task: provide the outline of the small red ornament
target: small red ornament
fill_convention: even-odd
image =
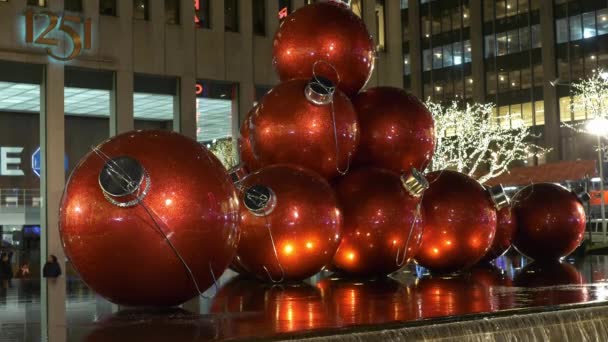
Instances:
[[[458,271],[472,266],[482,258],[491,246],[496,230],[496,210],[489,194],[482,185],[475,180],[461,173],[454,171],[445,170],[428,173],[427,177],[430,187],[424,194],[422,202],[425,214],[425,221],[421,245],[420,249],[416,257],[418,263],[432,271],[441,273]]]
[[[413,168],[424,170],[432,159],[435,146],[435,139],[434,122],[431,114],[427,108],[414,96],[402,89],[390,87],[375,87],[360,93],[353,98],[353,104],[357,112],[361,129],[361,135],[359,147],[355,160],[355,165],[369,165],[384,168],[398,172],[408,172]]]
[[[195,141],[175,133],[164,131],[135,131],[119,135],[104,142],[83,158],[71,175],[65,190],[60,210],[60,231],[66,253],[84,281],[96,292],[114,303],[130,306],[173,306],[189,300],[212,285],[215,277],[219,277],[234,257],[238,238],[238,198],[234,187],[221,163],[206,149]]]
[[[461,274],[457,276],[426,276],[420,279],[413,291],[415,303],[416,301],[421,318],[426,318],[452,316],[484,312],[490,312],[492,298],[488,296],[487,291],[481,284],[473,282],[468,279]]]
[[[350,10],[342,6],[330,3],[316,3],[298,9],[283,21],[274,38],[273,45],[273,62],[281,81],[299,78],[310,79],[313,74],[313,66],[317,75],[328,78],[349,96],[353,96],[359,92],[370,78],[374,66],[375,52],[375,46],[371,36],[367,30],[363,21]]]
[[[497,222],[496,233],[492,244],[486,255],[482,258],[481,262],[489,262],[506,253],[511,246],[517,227],[515,216],[513,214],[510,205],[497,211]]]
[[[241,162],[249,172],[253,172],[260,168],[259,162],[257,160],[254,155],[251,147],[250,132],[250,119],[253,114],[258,110],[258,106],[255,106],[248,112],[244,120],[241,125],[240,130],[240,135],[238,139],[238,143]]]
[[[237,253],[241,265],[248,271],[263,280],[275,282],[297,280],[302,280],[315,274],[330,263],[338,246],[342,224],[342,218],[335,195],[330,185],[316,173],[296,166],[276,165],[260,169],[243,180],[239,187],[243,190],[240,196],[242,202],[241,211],[241,236]]]
[[[407,188],[399,175],[387,170],[372,168],[366,168],[353,171],[341,178],[335,188],[344,216],[343,237],[333,262],[334,267],[348,274],[361,276],[378,275],[386,275],[398,270],[404,265],[417,253],[422,233],[422,215],[420,201],[420,195],[424,189],[425,178],[418,174],[419,179],[410,178],[419,188]]]
[[[575,194],[562,186],[549,183],[531,184],[520,191],[513,197],[513,211],[517,221],[517,231],[513,243],[514,247],[521,253],[532,259],[542,261],[551,260],[556,261],[573,252],[583,240],[586,222],[584,207]]]
[[[582,274],[573,266],[567,263],[556,261],[547,261],[542,263],[534,262],[525,266],[516,277],[514,283],[516,287],[533,288],[543,287],[543,291],[532,291],[527,295],[531,297],[533,305],[541,306],[580,303],[590,300],[590,295],[588,289],[584,285],[585,283]]]
[[[321,85],[317,81],[291,80],[280,84],[274,88],[262,99],[258,108],[251,117],[250,130],[253,152],[260,164],[264,166],[280,163],[288,163],[308,168],[319,173],[328,179],[348,170],[351,160],[354,156],[359,140],[359,134],[357,116],[349,99],[338,90],[331,89],[331,84]]]

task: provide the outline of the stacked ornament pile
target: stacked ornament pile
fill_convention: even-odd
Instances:
[[[423,173],[431,161],[436,143],[433,118],[425,106],[415,97],[400,89],[382,86],[361,91],[373,73],[375,46],[362,20],[344,6],[335,2],[323,2],[301,7],[283,21],[274,39],[274,63],[281,81],[249,113],[241,128],[239,143],[242,164],[228,173],[205,147],[175,132],[139,131],[118,135],[99,145],[78,164],[68,181],[61,206],[60,229],[66,254],[85,282],[95,291],[117,304],[137,306],[169,306],[179,304],[207,290],[230,264],[235,271],[272,283],[303,280],[327,268],[347,276],[370,277],[389,275],[413,260],[434,272],[444,273],[466,269],[483,259],[489,261],[505,252],[513,241],[521,252],[535,259],[558,259],[569,253],[581,242],[585,221],[581,203],[573,193],[554,185],[540,184],[523,189],[515,198],[513,212],[501,187],[486,189],[474,179],[451,170]]]

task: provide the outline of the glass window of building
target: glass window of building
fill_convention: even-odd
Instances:
[[[350,3],[350,7],[353,13],[359,17],[361,18],[362,17],[363,9],[363,5],[362,0],[352,0]]]
[[[516,29],[507,32],[507,49],[508,53],[515,53],[520,51],[519,38],[519,31],[520,30]]]
[[[234,145],[233,136],[238,133],[237,90],[237,85],[231,83],[212,81],[200,80],[196,82],[200,87],[201,91],[197,93],[197,140],[207,146],[220,160],[228,169],[236,164],[237,153]]]
[[[463,64],[463,52],[462,43],[460,42],[456,42],[452,44],[453,46],[453,61],[454,59],[453,65],[459,65]]]
[[[376,28],[378,33],[377,38],[378,36],[377,49],[379,51],[386,51],[386,40],[385,33],[386,35],[385,14],[385,0],[376,0],[375,9]]]
[[[602,9],[597,11],[596,19],[597,25],[597,35],[601,35],[608,34],[608,8],[604,9]]]
[[[83,8],[82,0],[64,0],[64,10],[67,11],[78,12],[82,12]]]
[[[239,32],[239,15],[238,0],[225,0],[224,3],[225,28],[225,31],[232,32]]]
[[[0,243],[3,255],[5,252],[12,269],[17,270],[24,264],[29,269],[32,289],[28,291],[28,295],[40,296],[41,244],[41,236],[45,229],[42,218],[43,192],[40,179],[40,172],[43,168],[40,148],[41,112],[41,97],[43,66],[0,61],[0,164],[0,206],[2,213],[0,224]],[[41,317],[40,304],[33,307],[17,305],[8,309],[3,308],[3,314],[7,314],[10,322],[11,314],[18,315],[34,322],[40,322]],[[27,327],[30,340],[41,340],[40,329]],[[7,284],[4,278],[5,283],[0,285],[5,297]],[[19,281],[20,276],[16,274],[13,283]],[[12,285],[15,290],[24,287]],[[6,333],[5,321],[3,317],[3,328]],[[16,336],[14,340],[26,340]]]
[[[426,71],[432,70],[433,64],[433,55],[431,50],[430,49],[426,49],[424,50],[423,51],[423,70]]]
[[[450,44],[443,46],[443,66],[446,67],[452,66],[453,64],[452,45]]]
[[[134,101],[133,108],[135,129],[148,129],[171,130],[173,129],[174,118],[177,118],[175,102],[177,98],[177,84],[178,80],[174,78],[139,74],[135,74],[134,79]]]
[[[133,0],[133,18],[139,20],[149,20],[149,7],[148,0]]]
[[[467,40],[463,42],[464,62],[466,63],[470,63],[472,60],[471,53],[472,51],[471,44],[470,40]]]
[[[255,35],[264,36],[266,35],[266,5],[265,7],[266,0],[253,0],[252,4],[253,20],[253,32]]]
[[[211,21],[210,2],[212,1],[206,0],[194,0],[195,19],[194,17],[196,27],[201,28],[207,28],[207,29],[211,28]]]
[[[567,42],[569,40],[568,25],[568,18],[562,18],[556,20],[556,40],[558,44],[561,43]]]
[[[27,5],[30,6],[46,7],[46,0],[27,0]]]
[[[584,13],[582,16],[583,32],[583,38],[588,38],[595,37],[596,35],[596,27],[595,18],[596,16],[594,12],[587,12],[589,13]]]
[[[112,16],[116,16],[118,15],[117,8],[117,0],[99,0],[99,13],[102,15]]]
[[[165,0],[165,22],[168,24],[180,24],[180,0]]]
[[[574,15],[576,16],[572,16],[569,18],[570,34],[570,40],[578,40],[583,38],[582,32],[581,19],[581,15]]]
[[[405,55],[404,58],[404,74],[407,75],[411,74],[411,67],[409,61],[409,55]]]
[[[437,47],[433,49],[433,69],[436,69],[444,67],[443,66],[442,48],[441,47]]]

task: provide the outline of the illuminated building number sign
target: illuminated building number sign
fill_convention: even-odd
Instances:
[[[41,45],[46,47],[47,54],[53,58],[62,61],[66,61],[71,60],[80,55],[83,49],[91,49],[91,19],[82,19],[81,17],[68,15],[61,16],[49,11],[44,11],[36,14],[32,9],[28,9],[25,14],[26,20],[25,37],[26,43]],[[70,53],[64,56],[61,56],[53,52],[53,48],[58,46],[60,40],[54,37],[58,31],[66,35],[72,46]],[[33,20],[39,17],[45,17],[45,27],[37,27]],[[36,29],[42,30],[39,34],[35,34]]]

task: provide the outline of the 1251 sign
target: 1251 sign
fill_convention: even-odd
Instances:
[[[77,16],[67,15],[60,16],[50,11],[46,11],[35,13],[32,9],[28,9],[25,14],[26,34],[25,33],[26,42],[36,44],[47,46],[46,50],[48,55],[58,60],[65,61],[71,60],[80,55],[82,49],[91,49],[91,19],[83,19]],[[53,48],[59,45],[60,40],[52,36],[57,36],[57,31],[64,34],[72,44],[72,49],[70,53],[65,56],[60,56],[53,52]],[[34,33],[36,29],[40,29],[35,24],[34,19],[40,17],[44,17],[46,26],[42,28],[42,31],[39,35]]]

